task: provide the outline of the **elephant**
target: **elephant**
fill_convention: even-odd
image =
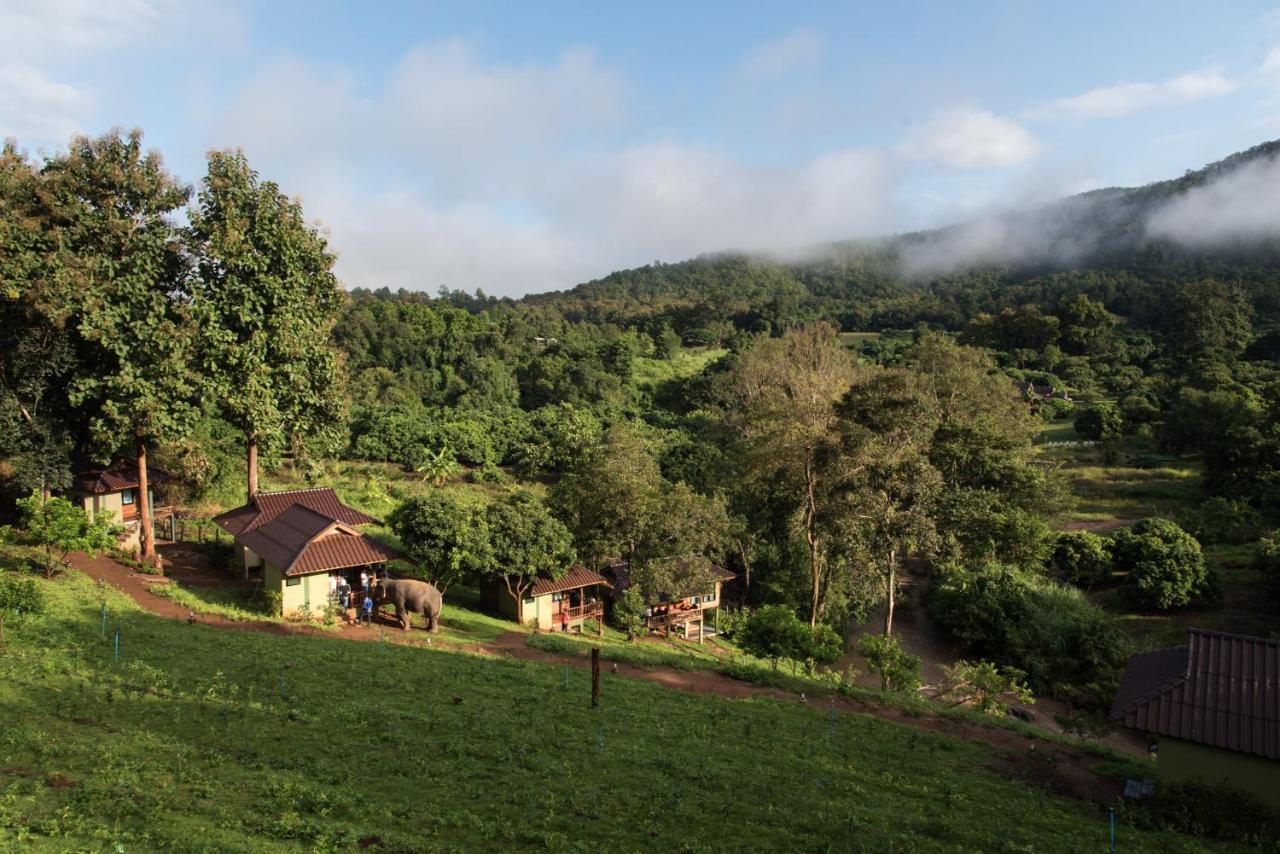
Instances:
[[[384,578],[376,580],[373,599],[378,606],[389,603],[394,605],[397,619],[403,629],[407,631],[411,626],[410,614],[421,613],[427,622],[428,631],[433,633],[438,631],[438,622],[442,607],[442,596],[435,586],[425,581],[414,579],[399,579]]]

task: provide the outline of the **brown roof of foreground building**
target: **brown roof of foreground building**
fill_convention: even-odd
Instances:
[[[275,492],[259,492],[251,502],[215,517],[213,521],[234,536],[262,527],[294,506],[303,506],[316,512],[323,517],[350,525],[373,523],[379,520],[342,503],[331,487],[316,488]]]
[[[384,562],[401,556],[399,552],[366,536],[343,522],[327,517],[308,507],[300,504],[288,508],[271,521],[238,535],[236,540],[282,571],[287,576],[299,575]]]
[[[1187,645],[1132,656],[1116,695],[1109,718],[1137,730],[1280,760],[1280,641],[1191,628]]]
[[[588,586],[597,585],[611,586],[608,580],[602,576],[580,565],[574,565],[561,579],[554,580],[539,578],[533,585],[530,595],[535,597],[552,593],[557,593]]]
[[[105,467],[88,469],[79,473],[74,484],[76,489],[98,494],[110,493],[140,487],[140,475],[136,460],[118,459]],[[148,482],[150,486],[175,481],[176,477],[164,470],[153,466],[148,466]]]

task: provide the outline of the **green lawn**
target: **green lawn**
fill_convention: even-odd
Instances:
[[[1206,497],[1201,482],[1201,470],[1197,461],[1175,458],[1145,458],[1132,444],[1122,447],[1117,465],[1105,466],[1101,448],[1081,443],[1070,422],[1062,421],[1047,424],[1036,439],[1042,458],[1056,465],[1074,501],[1059,517],[1058,523],[1074,521],[1104,522],[1115,519],[1131,520],[1151,516],[1173,517],[1199,504]]]
[[[211,629],[156,618],[75,573],[44,585],[52,597],[49,613],[8,620],[0,663],[0,848],[15,850],[199,851],[350,850],[377,843],[379,851],[484,850],[640,850],[1100,851],[1106,840],[1106,815],[1097,808],[1006,777],[1008,759],[992,748],[867,717],[789,703],[689,695],[606,673],[600,709],[589,708],[587,671],[423,648]],[[1204,851],[1199,841],[1120,828],[1123,851]],[[101,636],[100,595],[110,611],[107,638]],[[113,656],[116,627],[121,639],[119,660]]]

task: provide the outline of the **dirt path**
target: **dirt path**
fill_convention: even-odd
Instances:
[[[603,666],[607,679],[617,675],[648,681],[672,690],[740,699],[767,698],[869,715],[925,731],[938,732],[999,749],[989,767],[1001,775],[1046,787],[1057,793],[1106,804],[1118,796],[1122,784],[1096,776],[1094,769],[1104,761],[1068,747],[1007,730],[936,716],[909,715],[894,708],[843,696],[808,697],[780,689],[759,686],[707,669],[647,668],[620,662],[605,662]],[[461,644],[435,641],[420,631],[403,633],[393,619],[384,616],[372,626],[349,625],[336,632],[308,626],[253,620],[232,620],[218,615],[200,614],[196,621],[203,626],[280,635],[308,635],[367,642],[385,639],[394,643],[451,649],[585,669],[591,663],[584,657],[559,655],[527,646],[527,634],[511,631],[489,644]],[[186,621],[191,611],[151,591],[152,585],[172,582],[139,573],[108,558],[74,554],[69,563],[89,577],[112,585],[145,609],[161,617]],[[201,553],[183,554],[181,543],[162,547],[168,571],[185,584],[226,582],[225,576],[207,567]]]

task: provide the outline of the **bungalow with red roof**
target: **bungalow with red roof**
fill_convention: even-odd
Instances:
[[[523,601],[518,603],[501,581],[488,581],[481,588],[482,604],[501,615],[524,625],[532,625],[541,631],[580,630],[585,621],[594,620],[599,631],[603,632],[604,607],[603,600],[610,583],[600,575],[579,565],[575,565],[558,580],[539,578],[525,594]]]
[[[657,601],[646,601],[645,627],[651,631],[660,630],[669,635],[673,627],[687,639],[697,638],[700,644],[704,637],[718,632],[718,616],[723,587],[737,578],[736,574],[716,564],[709,564],[711,580],[702,591],[681,597],[659,597]],[[629,561],[616,559],[607,563],[601,573],[612,585],[612,599],[616,601],[631,584]],[[708,611],[714,611],[715,627],[710,633],[704,623]],[[676,560],[681,567],[687,565],[689,558],[681,558]]]
[[[88,469],[79,473],[66,493],[68,499],[84,509],[91,519],[102,518],[125,527],[118,544],[124,549],[137,550],[140,546],[141,521],[139,511],[140,474],[135,460],[117,459],[108,466]],[[150,496],[153,528],[168,532],[169,538],[173,537],[173,507],[156,505],[154,487],[177,480],[170,473],[153,466],[148,466],[148,491]]]
[[[261,573],[265,590],[279,593],[283,615],[320,613],[330,602],[330,575],[342,575],[357,591],[359,573],[363,570],[373,574],[388,561],[402,556],[397,551],[363,534],[356,526],[378,520],[342,503],[330,487],[276,492],[258,492],[249,503],[215,517],[213,521],[233,537],[246,579],[254,572]]]
[[[1147,735],[1157,756],[1157,772],[1160,780],[1177,781],[1198,778],[1210,783],[1226,782],[1251,792],[1271,806],[1280,808],[1280,641],[1191,628],[1188,644],[1134,655],[1130,659],[1114,699],[1109,719]]]

